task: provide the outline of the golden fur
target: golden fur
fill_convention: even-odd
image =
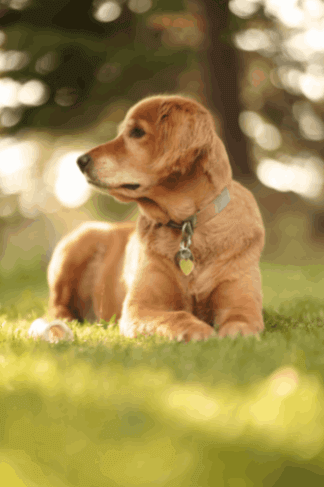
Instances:
[[[141,213],[136,223],[86,223],[62,239],[56,248],[49,266],[50,311],[54,318],[108,320],[116,313],[121,334],[129,337],[155,333],[177,340],[206,339],[217,332],[219,336],[256,334],[263,330],[262,297],[259,261],[264,242],[264,228],[259,210],[252,194],[240,184],[233,180],[227,153],[222,142],[216,134],[212,115],[196,101],[179,96],[157,96],[142,100],[129,111],[115,139],[91,150],[85,157],[90,159],[82,170],[90,183],[123,202],[136,201]],[[165,226],[171,220],[179,224],[201,209],[191,244],[195,267],[191,275],[185,276],[174,261],[181,239],[181,230]],[[232,201],[216,216],[212,202],[227,186]]]

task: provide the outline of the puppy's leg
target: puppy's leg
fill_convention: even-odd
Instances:
[[[264,326],[262,314],[262,298],[260,272],[255,268],[252,272],[246,271],[242,279],[230,280],[224,282],[217,287],[213,294],[212,299],[213,306],[216,311],[215,322],[219,328],[218,335],[221,337],[228,336],[257,334],[263,330]]]
[[[156,263],[151,263],[141,269],[140,277],[134,281],[129,289],[123,305],[122,315],[119,324],[120,330],[123,335],[130,337],[135,337],[139,334],[156,334],[173,339],[188,341],[191,340],[203,340],[215,334],[212,327],[185,310],[185,305],[181,289],[167,263],[160,262]]]
[[[93,309],[93,298],[92,294],[94,289],[96,280],[102,271],[102,264],[111,239],[111,234],[114,229],[113,225],[91,222],[80,226],[77,230],[73,231],[61,240],[55,249],[50,263],[48,269],[48,281],[50,292],[49,314],[51,318],[65,318],[69,320],[77,319],[82,322],[85,317],[91,320],[95,320],[95,315]]]

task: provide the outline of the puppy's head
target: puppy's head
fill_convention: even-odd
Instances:
[[[97,147],[78,159],[78,165],[90,184],[124,202],[137,201],[142,209],[146,209],[149,216],[165,219],[171,218],[167,207],[179,206],[179,218],[183,219],[186,212],[196,211],[197,204],[201,202],[206,191],[213,191],[217,196],[231,179],[231,170],[224,146],[215,131],[214,122],[211,115],[202,105],[191,99],[178,96],[158,96],[145,99],[130,109],[120,127],[117,137],[113,140]],[[161,210],[165,217],[160,217]]]

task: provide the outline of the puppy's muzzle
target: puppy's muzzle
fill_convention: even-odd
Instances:
[[[93,161],[90,155],[88,154],[84,154],[77,159],[77,163],[82,173],[84,173],[88,167],[89,170],[89,167]]]

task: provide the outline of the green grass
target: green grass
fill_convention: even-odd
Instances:
[[[303,485],[319,486],[323,484],[324,452],[324,352],[324,266],[285,267],[262,263],[266,331],[259,338],[213,339],[205,342],[177,343],[154,337],[125,338],[120,336],[116,324],[95,325],[71,323],[76,338],[73,343],[50,344],[28,338],[27,331],[32,321],[46,312],[47,294],[43,276],[23,274],[6,279],[0,286],[2,305],[0,310],[0,477],[9,486],[76,486],[80,487],[117,486],[177,486],[208,487],[212,485],[235,487]]]

